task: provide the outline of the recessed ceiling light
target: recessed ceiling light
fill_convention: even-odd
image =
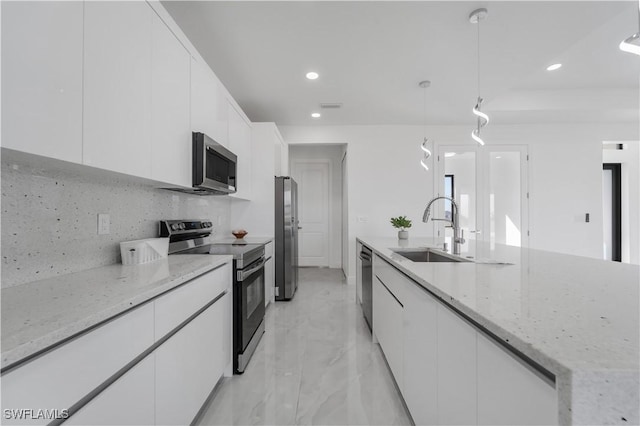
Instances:
[[[454,152],[447,152],[443,155],[445,155],[446,158],[447,156],[447,158],[455,156],[457,154]]]
[[[313,118],[320,118],[321,116],[321,114],[316,112],[317,113],[312,113],[311,116]]]
[[[562,64],[558,63],[557,64],[553,64],[547,67],[547,71],[553,71],[558,69],[562,67]]]
[[[503,158],[502,157],[498,155],[494,158],[499,159]]]
[[[319,76],[320,75],[316,72],[309,72],[306,74],[306,78],[310,80],[314,80],[318,78]]]

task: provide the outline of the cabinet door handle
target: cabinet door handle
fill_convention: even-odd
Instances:
[[[382,285],[396,301],[403,309],[404,305],[400,301],[388,287],[377,277],[379,282],[382,284]]]

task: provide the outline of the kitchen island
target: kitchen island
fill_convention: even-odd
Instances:
[[[414,262],[400,255],[396,251],[443,246],[433,239],[412,239],[404,242],[394,238],[360,237],[356,241],[372,249],[378,260],[378,268],[374,259],[374,272],[389,265],[477,330],[499,346],[508,348],[511,354],[551,380],[557,400],[557,422],[561,424],[639,424],[639,376],[640,366],[639,333],[640,325],[639,292],[640,270],[638,266],[535,250],[473,242],[463,245],[460,257],[473,262]],[[374,335],[376,331],[375,290],[374,292]]]

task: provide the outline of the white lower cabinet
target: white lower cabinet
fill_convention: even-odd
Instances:
[[[231,265],[227,263],[105,323],[50,351],[2,375],[0,382],[2,394],[2,411],[33,409],[54,410],[60,413],[85,400],[98,388],[109,385],[71,416],[66,424],[108,424],[115,425],[188,424],[192,421],[220,378],[231,370],[232,318]],[[44,418],[26,419],[20,420],[9,419],[6,424],[47,424],[51,419]],[[111,384],[112,377],[141,355],[147,355]],[[200,311],[213,300],[213,304]]]
[[[517,355],[485,335],[485,333],[415,282],[376,255],[374,259],[373,308],[373,331],[383,351],[413,419],[416,425],[543,425],[558,424],[557,407],[557,393],[552,379],[547,378]]]
[[[155,329],[155,339],[158,340],[167,334],[193,314],[203,307],[230,286],[232,278],[232,268],[230,264],[226,264],[208,273],[196,278],[185,284],[174,289],[165,295],[155,300],[155,319],[154,323]]]
[[[154,394],[154,383],[155,367],[153,354],[151,354],[130,370],[71,417],[64,425],[152,425],[154,421],[154,407],[155,403]]]
[[[223,328],[228,312],[226,308],[230,295],[226,294],[164,343],[156,350],[155,413],[156,424],[167,425],[189,424],[194,418],[212,390],[218,379],[222,376],[226,361],[223,355],[229,351],[219,345],[225,341]]]
[[[438,424],[444,425],[477,424],[476,407],[476,397],[477,393],[476,378],[476,341],[477,331],[448,308],[439,303],[437,307],[437,357],[438,377],[437,384],[438,406]]]
[[[275,274],[274,252],[273,251],[274,244],[272,240],[265,245],[265,257],[270,259],[266,262],[265,267],[265,307],[273,300],[274,296]]]
[[[403,325],[404,386],[403,395],[408,408],[416,425],[437,425],[437,376],[438,372],[437,355],[437,301],[424,290],[415,284],[408,284],[405,289]]]
[[[376,276],[373,280],[373,331],[381,347],[398,386],[402,392],[403,386],[403,335],[402,331],[403,323],[403,306],[397,298]]]
[[[3,375],[1,379],[2,395],[2,409],[67,409],[109,378],[133,359],[153,344],[153,303],[148,303],[99,327],[94,330]],[[25,421],[12,421],[12,424],[48,424],[47,419],[23,420]]]
[[[482,333],[478,333],[477,342],[478,394],[478,424],[485,425],[552,425],[558,423],[557,395],[554,384],[547,379],[540,377],[540,373],[534,371],[531,366],[527,365],[487,338]]]

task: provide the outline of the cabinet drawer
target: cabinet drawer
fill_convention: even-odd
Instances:
[[[65,426],[76,425],[152,425],[154,421],[154,380],[155,370],[154,355],[151,354],[121,377],[102,393],[97,396],[64,423]]]
[[[161,338],[225,290],[230,288],[232,280],[231,269],[231,264],[227,263],[218,268],[199,277],[183,285],[156,299],[155,304],[155,341]]]
[[[416,283],[411,280],[392,266],[387,262],[377,255],[374,255],[374,261],[373,263],[374,273],[402,304],[405,297],[403,287],[409,285],[416,285]]]
[[[230,321],[231,294],[227,293],[164,343],[155,351],[156,365],[155,394],[156,398],[155,411],[155,424],[160,425],[185,425],[191,423],[198,411],[209,395],[222,375],[225,367],[229,363],[230,345]]]
[[[7,373],[2,376],[2,409],[38,409],[61,410],[69,408],[137,356],[153,344],[154,315],[153,303],[148,303],[73,340],[30,362]],[[11,424],[47,424],[48,418],[28,421],[16,421]]]
[[[373,283],[373,329],[398,386],[402,392],[403,389],[403,307],[379,279],[374,278]]]

